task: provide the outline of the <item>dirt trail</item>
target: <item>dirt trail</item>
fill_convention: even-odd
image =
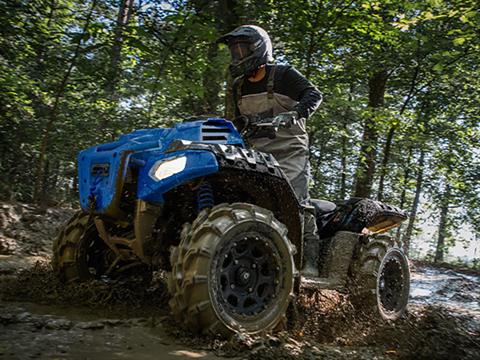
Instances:
[[[412,273],[411,301],[406,317],[393,324],[369,319],[355,313],[346,297],[331,291],[306,290],[297,298],[297,316],[290,322],[288,331],[261,337],[238,335],[229,341],[195,336],[179,328],[168,314],[167,300],[163,273],[158,273],[148,287],[126,282],[93,281],[89,283],[65,286],[57,281],[48,264],[52,238],[60,225],[74,210],[48,209],[43,213],[26,204],[0,204],[0,359],[56,358],[81,359],[212,359],[220,357],[251,359],[416,359],[480,359],[480,276],[422,266],[416,267]],[[44,263],[32,267],[33,260],[40,260]]]

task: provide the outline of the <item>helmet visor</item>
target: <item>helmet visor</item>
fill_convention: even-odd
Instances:
[[[233,62],[234,61],[239,61],[243,59],[252,54],[252,52],[250,48],[250,44],[249,42],[241,41],[236,41],[230,45],[230,49]]]

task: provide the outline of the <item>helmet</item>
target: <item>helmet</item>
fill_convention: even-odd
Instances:
[[[224,35],[216,42],[227,43],[231,51],[232,61],[229,68],[233,78],[241,76],[248,76],[254,72],[259,67],[269,62],[273,61],[272,46],[271,41],[266,31],[260,27],[253,25],[243,25]]]

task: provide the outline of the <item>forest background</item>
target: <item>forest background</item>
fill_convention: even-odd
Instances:
[[[215,43],[219,36],[242,24],[256,24],[266,29],[272,38],[276,62],[294,65],[322,91],[325,101],[308,122],[313,180],[311,197],[339,200],[354,196],[368,196],[409,210],[410,218],[395,234],[412,257],[423,257],[436,261],[466,261],[480,267],[480,6],[476,0],[392,0],[376,1],[324,0],[190,1],[120,0],[0,0],[0,198],[48,205],[75,203],[77,198],[76,155],[81,150],[139,128],[168,126],[196,115],[211,114],[232,118],[232,104],[229,100],[228,49]]]

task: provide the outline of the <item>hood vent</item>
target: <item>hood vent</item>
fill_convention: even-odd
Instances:
[[[231,129],[224,125],[217,122],[213,122],[207,121],[202,126],[201,133],[202,141],[213,143],[223,143],[227,142],[230,132],[231,134]]]

